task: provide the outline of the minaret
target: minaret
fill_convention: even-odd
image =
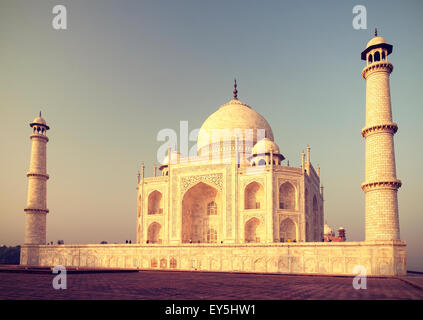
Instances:
[[[394,147],[394,135],[398,129],[397,124],[392,121],[392,117],[390,93],[390,75],[393,70],[393,66],[387,59],[388,55],[392,53],[392,45],[388,44],[383,38],[377,35],[377,30],[375,30],[375,37],[369,41],[365,49],[361,54],[361,59],[366,61],[366,65],[361,74],[366,81],[366,120],[365,127],[361,130],[366,142],[365,161],[365,181],[361,186],[365,194],[365,233],[366,241],[377,240],[395,240],[400,239],[397,192],[401,185],[401,181],[396,178],[396,171]]]
[[[46,135],[47,130],[50,130],[45,121],[41,116],[41,111],[39,116],[29,125],[32,127],[32,133],[30,137],[32,144],[29,173],[27,173],[28,181],[28,190],[27,205],[24,210],[26,214],[25,239],[24,242],[25,245],[36,244],[46,244],[46,215],[49,211],[46,206],[46,186],[48,177],[46,170],[46,145],[49,140]]]

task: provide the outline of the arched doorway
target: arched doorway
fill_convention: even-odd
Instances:
[[[296,205],[295,196],[295,189],[291,183],[287,182],[285,182],[280,186],[279,191],[279,209],[295,210]]]
[[[148,196],[148,214],[159,214],[163,213],[162,200],[162,195],[159,191],[155,190]]]
[[[309,197],[307,188],[305,189],[304,198],[304,206],[305,224],[305,241],[309,242],[310,241],[311,241],[312,236],[310,230],[311,225],[312,227],[312,222],[311,220],[312,218],[309,212]]]
[[[280,226],[279,231],[280,242],[291,242],[296,241],[296,228],[295,224],[290,218],[286,218],[280,222]]]
[[[245,209],[259,209],[264,208],[264,191],[263,187],[260,183],[256,182],[252,182],[245,187],[244,199],[245,205]]]
[[[257,229],[260,224],[260,221],[256,218],[252,218],[246,222],[245,227],[245,242],[249,243],[254,242],[260,242],[260,238],[259,238],[257,233]]]
[[[176,259],[172,257],[170,260],[170,268],[174,269],[175,268],[177,267],[177,261]]]
[[[148,243],[154,243],[152,244],[161,243],[161,241],[162,241],[160,236],[161,226],[159,223],[155,222],[153,222],[148,228],[148,237],[147,239]]]
[[[313,208],[312,206],[313,212],[313,227],[314,235],[313,233],[314,241],[321,241],[320,236],[320,228],[319,209],[318,202],[316,196],[313,196]]]
[[[221,200],[220,194],[217,189],[207,184],[200,182],[188,190],[185,194],[182,201],[182,243],[202,243],[206,242],[217,241],[216,237],[210,237],[208,230],[213,229],[216,233],[217,236],[219,233],[217,228],[220,216]]]

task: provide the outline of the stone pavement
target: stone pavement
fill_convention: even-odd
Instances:
[[[67,290],[55,290],[52,286],[52,281],[55,275],[47,273],[6,272],[2,271],[0,275],[0,299],[139,299],[158,300],[167,299],[231,299],[238,300],[249,299],[253,300],[272,299],[322,299],[326,300],[339,299],[412,299],[423,300],[423,289],[396,278],[367,278],[367,290],[355,290],[352,286],[352,277],[307,276],[259,274],[188,272],[146,271],[126,273],[119,272],[113,273],[67,273]],[[414,277],[405,277],[406,280],[416,278],[418,283],[423,278]]]

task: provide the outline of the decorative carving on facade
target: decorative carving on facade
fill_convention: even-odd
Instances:
[[[262,214],[252,213],[254,214],[249,214],[247,210],[243,217],[243,220],[244,226],[246,222],[254,218],[256,218],[261,222],[259,223],[264,223],[265,219],[265,216]]]
[[[245,190],[245,189],[250,183],[255,182],[259,183],[262,187],[266,187],[265,182],[263,178],[258,178],[257,176],[247,179],[243,180],[243,190]]]
[[[211,185],[215,187],[221,192],[223,189],[223,177],[222,173],[214,173],[216,174],[195,175],[197,176],[182,177],[180,181],[180,193],[183,194],[193,186],[199,182],[204,182]]]

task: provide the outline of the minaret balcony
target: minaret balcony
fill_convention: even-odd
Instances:
[[[31,177],[32,176],[45,178],[47,180],[49,179],[49,175],[48,174],[38,173],[32,172],[28,172],[27,175],[27,177]]]
[[[382,69],[384,69],[390,73],[393,71],[393,67],[392,63],[389,62],[385,60],[386,61],[382,61],[374,62],[370,64],[363,68],[362,72],[362,76],[365,80],[366,78],[368,73],[374,71],[385,71]]]
[[[401,180],[397,179],[394,179],[390,180],[384,180],[378,181],[364,182],[361,186],[362,191],[367,191],[371,189],[394,189],[396,190],[400,188],[402,184]]]
[[[26,207],[25,209],[24,207],[24,212],[29,213],[49,213],[49,209],[44,209],[34,208]]]
[[[395,134],[397,132],[398,128],[397,124],[393,122],[391,123],[381,124],[363,128],[361,132],[362,136],[365,138],[371,134],[379,132],[386,132]]]

